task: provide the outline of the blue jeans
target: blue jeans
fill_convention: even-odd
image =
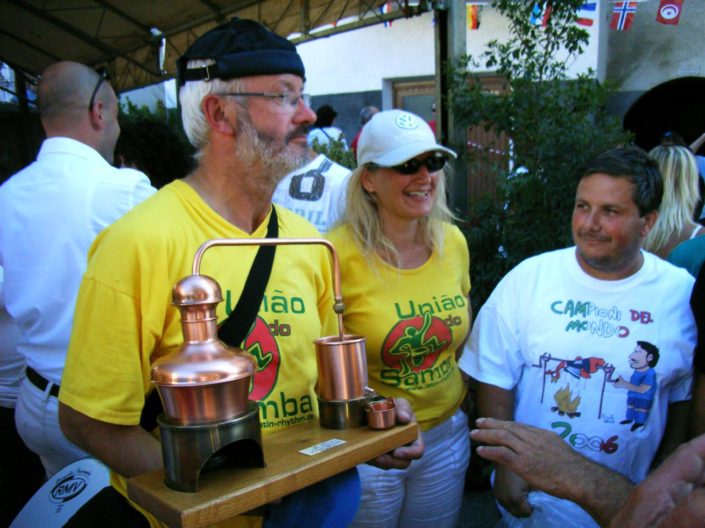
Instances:
[[[354,517],[359,505],[360,495],[360,481],[356,467],[352,469],[298,491],[283,498],[279,504],[269,505],[263,524],[263,528],[339,528],[348,526]]]

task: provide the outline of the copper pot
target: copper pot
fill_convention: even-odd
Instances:
[[[173,289],[173,302],[180,310],[184,343],[156,361],[151,370],[152,380],[158,388],[168,422],[181,425],[196,425],[228,420],[244,414],[248,408],[248,393],[255,370],[254,357],[236,348],[229,347],[217,338],[217,323],[215,308],[222,299],[220,288],[212,278],[201,275],[191,275],[181,280]]]
[[[362,398],[366,396],[365,388],[368,381],[365,345],[365,338],[361,336],[344,334],[342,339],[338,336],[323,337],[314,341],[316,352],[318,371],[317,393],[320,398],[332,401],[349,400]]]

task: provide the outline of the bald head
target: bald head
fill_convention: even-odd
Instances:
[[[100,78],[98,73],[84,65],[78,63],[65,61],[53,64],[46,69],[40,78],[38,95],[39,101],[39,110],[42,121],[54,126],[69,126],[84,118],[87,110],[92,92]],[[107,88],[102,86],[98,92],[104,92]]]
[[[43,73],[40,79],[38,94],[39,110],[42,124],[48,137],[63,136],[78,140],[98,150],[108,161],[112,162],[113,152],[119,131],[117,123],[117,99],[113,90],[108,82],[101,82],[102,78],[96,71],[82,64],[68,61],[62,61],[49,66]],[[90,98],[99,82],[101,83],[95,96],[94,108],[89,109]]]

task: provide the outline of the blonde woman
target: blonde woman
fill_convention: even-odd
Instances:
[[[705,234],[705,230],[692,220],[694,210],[699,198],[697,164],[694,156],[686,146],[662,145],[656,147],[649,152],[650,156],[657,161],[662,175],[664,186],[664,193],[657,220],[653,228],[644,240],[643,248],[663,258],[667,258],[670,253],[683,241]]]
[[[448,158],[456,155],[436,142],[433,132],[422,118],[399,109],[377,113],[363,128],[357,147],[358,168],[350,176],[346,208],[341,225],[328,234],[340,255],[345,312],[343,321],[348,332],[365,336],[370,386],[384,396],[405,398],[413,405],[426,447],[425,455],[405,469],[381,470],[369,465],[358,466],[363,487],[361,503],[353,526],[368,527],[415,526],[452,527],[457,522],[462,499],[465,472],[469,461],[467,418],[460,408],[466,390],[456,362],[471,324],[469,258],[467,243],[458,228],[450,223],[452,216],[445,203],[445,169]]]

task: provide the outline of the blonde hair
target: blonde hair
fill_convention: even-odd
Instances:
[[[662,175],[664,190],[658,217],[653,227],[645,239],[643,245],[644,249],[655,253],[666,246],[671,236],[675,233],[680,233],[685,226],[691,223],[695,207],[699,198],[698,180],[699,176],[695,157],[686,146],[657,146],[648,153],[657,162]]]
[[[347,189],[346,208],[340,223],[350,225],[354,238],[371,264],[374,253],[388,256],[400,268],[399,254],[394,245],[384,233],[376,199],[374,195],[364,190],[361,180],[362,174],[366,171],[373,172],[380,169],[376,165],[366,164],[355,169],[350,176]],[[422,241],[429,250],[435,249],[442,254],[445,228],[444,223],[451,222],[455,217],[447,206],[445,178],[449,171],[447,163],[445,168],[440,171],[436,185],[434,201],[429,216],[420,219]]]

